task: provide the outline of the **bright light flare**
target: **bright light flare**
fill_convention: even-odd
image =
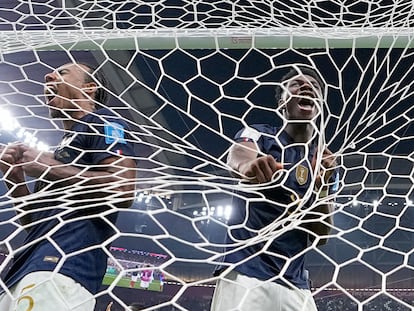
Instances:
[[[0,123],[1,129],[12,132],[19,128],[20,126],[18,122],[10,113],[10,112],[4,109],[0,108],[0,115],[2,116],[0,120]]]
[[[37,149],[41,151],[49,151],[49,146],[43,142],[38,140],[38,138],[33,134],[21,127],[17,119],[13,117],[9,111],[0,107],[0,115],[2,116],[0,120],[0,129],[8,132],[14,135],[15,137],[31,147]]]
[[[232,206],[228,205],[226,206],[225,207],[224,212],[224,216],[226,220],[229,220],[231,216],[232,212]]]

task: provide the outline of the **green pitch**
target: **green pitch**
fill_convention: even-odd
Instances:
[[[102,284],[105,285],[111,285],[114,281],[116,277],[116,275],[110,274],[105,274]],[[130,288],[130,283],[131,279],[127,277],[122,277],[124,278],[121,278],[116,286]],[[150,284],[149,288],[146,290],[157,291],[161,291],[160,287],[160,283],[159,280],[153,280]],[[140,280],[138,279],[134,286],[135,289],[139,289],[144,290],[139,286],[140,284]]]

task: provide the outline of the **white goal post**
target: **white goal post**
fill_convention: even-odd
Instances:
[[[246,202],[255,201],[249,195],[262,195],[260,186],[240,185],[238,178],[230,173],[226,161],[234,136],[239,129],[258,123],[270,123],[278,127],[284,122],[274,98],[275,88],[283,75],[293,66],[305,65],[316,69],[326,85],[325,96],[326,104],[314,124],[318,141],[330,148],[338,159],[339,188],[333,197],[335,201],[334,224],[327,244],[319,248],[314,242],[305,250],[312,292],[319,310],[372,310],[386,306],[394,310],[411,310],[414,306],[414,214],[413,210],[414,188],[414,10],[410,1],[241,0],[194,1],[188,0],[112,1],[71,0],[6,1],[0,7],[0,116],[0,147],[17,140],[40,149],[54,149],[64,133],[59,122],[50,119],[43,98],[44,75],[62,64],[76,61],[90,63],[106,75],[113,113],[128,124],[137,155],[136,199],[129,210],[120,209],[115,234],[102,246],[110,260],[101,290],[96,296],[98,311],[113,302],[113,310],[122,310],[136,301],[149,310],[204,310],[209,307],[214,286],[220,277],[212,275],[226,249],[223,236],[231,230],[232,202],[235,196],[242,196]],[[3,184],[0,189],[0,254],[1,268],[4,272],[15,255],[25,249],[22,243],[26,228],[19,223],[15,211],[21,212],[25,201],[43,199],[32,194],[20,203]],[[269,242],[284,232],[280,227],[291,228],[306,223],[306,210],[273,223],[259,232],[256,238],[231,245],[240,248],[259,241]],[[152,270],[149,288],[136,294],[126,287],[140,288],[139,279],[148,265]],[[111,213],[107,211],[97,216],[102,219]],[[0,287],[7,292],[9,288],[1,281]]]
[[[41,50],[92,50],[96,49],[113,50],[128,50],[132,49],[149,50],[182,48],[183,49],[247,49],[252,47],[260,49],[289,48],[299,49],[320,48],[328,47],[333,48],[410,48],[414,46],[412,28],[386,28],[376,27],[359,29],[347,27],[333,28],[284,28],[246,29],[242,28],[218,29],[195,29],[190,31],[177,29],[144,30],[116,29],[105,30],[99,29],[70,30],[40,31],[33,30],[29,32],[4,31],[0,34],[1,52],[6,53],[30,49]]]

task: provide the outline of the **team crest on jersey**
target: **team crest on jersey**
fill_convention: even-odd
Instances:
[[[308,171],[309,171],[307,167],[303,165],[298,165],[296,168],[296,179],[299,184],[299,185],[303,185],[307,182],[308,178]]]
[[[105,135],[105,142],[106,144],[110,144],[114,142],[119,143],[126,144],[125,138],[124,127],[120,124],[113,122],[109,123],[104,124]]]

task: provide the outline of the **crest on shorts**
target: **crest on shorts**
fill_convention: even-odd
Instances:
[[[295,174],[297,182],[300,184],[298,185],[303,185],[307,182],[308,178],[308,171],[309,171],[307,167],[303,165],[298,165],[296,168],[296,174]]]

